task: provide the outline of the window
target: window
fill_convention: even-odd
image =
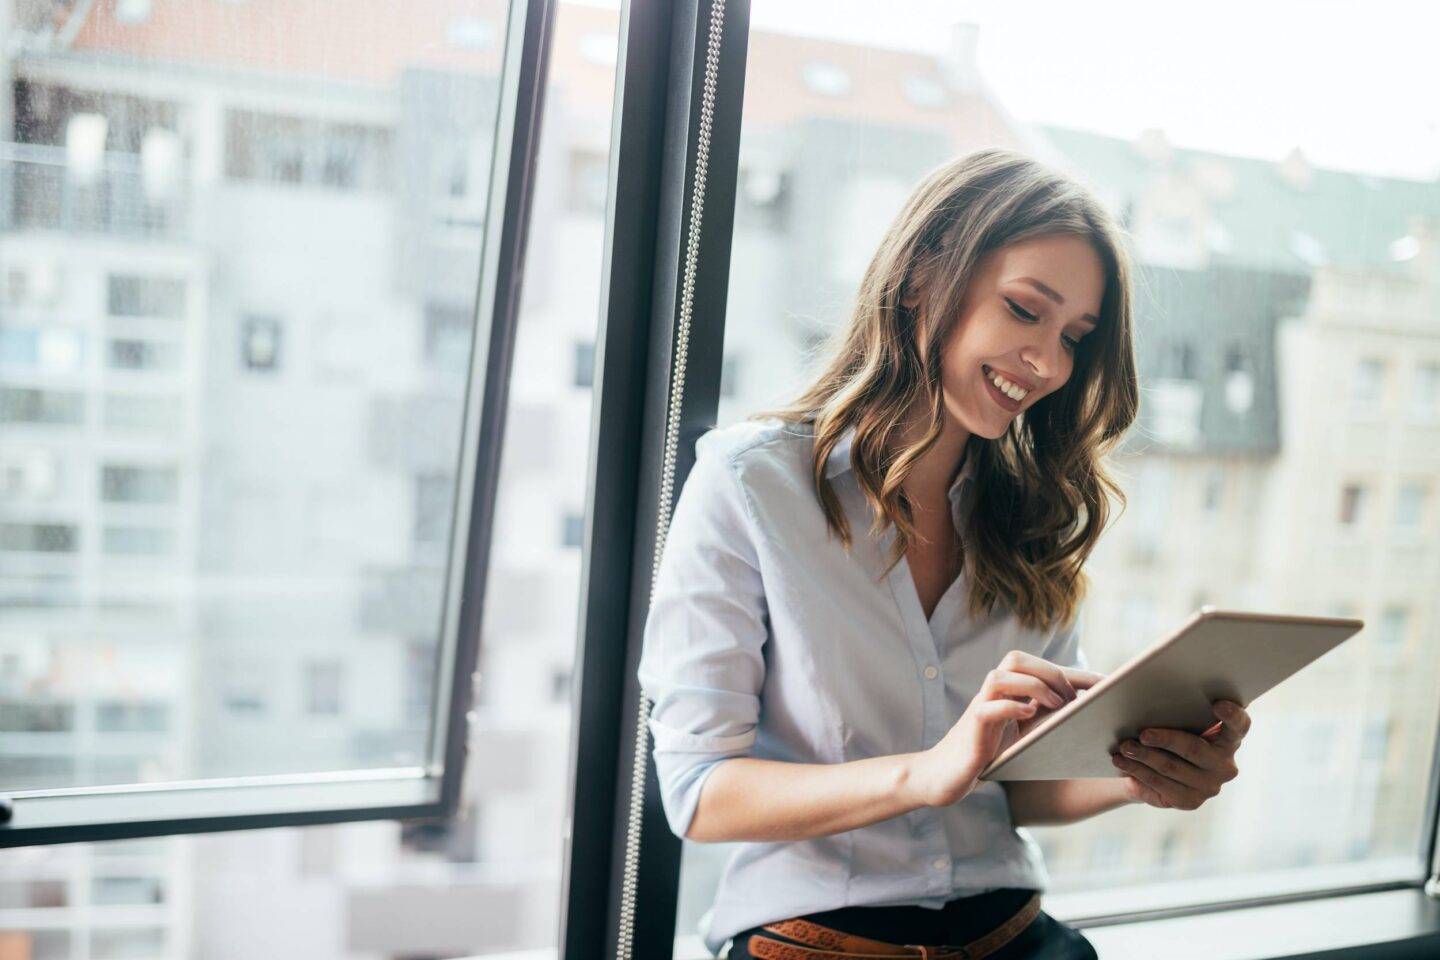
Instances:
[[[77,552],[78,548],[78,527],[74,525],[51,523],[0,523],[0,550],[58,553]]]
[[[117,503],[140,503],[157,504],[174,502],[178,496],[179,473],[175,467],[149,467],[118,465],[104,465],[101,470],[100,490],[102,500]]]
[[[1288,902],[1338,888],[1413,893],[1432,869],[1416,852],[1430,832],[1438,656],[1423,571],[1436,537],[1428,493],[1405,499],[1428,465],[1384,454],[1433,448],[1422,413],[1436,390],[1434,345],[1405,298],[1434,284],[1431,170],[1417,168],[1416,136],[1433,127],[1423,23],[1385,12],[1386,71],[1334,71],[1322,54],[1366,45],[1368,20],[1307,10],[1300,18],[1315,40],[1250,57],[1243,43],[1294,27],[1295,11],[1242,32],[1224,12],[1175,27],[1134,15],[1120,33],[1055,10],[978,10],[965,26],[914,4],[860,13],[763,2],[739,7],[557,3],[373,4],[345,11],[201,1],[170,17],[149,0],[17,6],[0,72],[8,85],[0,191],[0,784],[24,795],[0,845],[35,844],[0,871],[0,951],[36,958],[176,955],[225,933],[263,887],[277,922],[245,926],[246,952],[281,957],[303,941],[382,958],[581,953],[615,941],[626,956],[699,960],[694,931],[733,850],[670,838],[633,786],[649,783],[644,739],[621,735],[643,710],[627,674],[652,562],[699,432],[787,395],[845,318],[879,239],[918,177],[953,155],[992,143],[1019,146],[1086,177],[1135,232],[1136,347],[1144,423],[1110,454],[1133,499],[1089,564],[1088,653],[1105,669],[1171,624],[1185,598],[1276,608],[1345,598],[1374,622],[1348,669],[1307,676],[1299,707],[1324,704],[1332,726],[1266,725],[1256,748],[1318,737],[1275,763],[1255,763],[1201,817],[1127,811],[1057,830],[1034,830],[1056,882],[1046,908],[1060,918],[1171,908],[1216,912],[1250,896]],[[1280,74],[1302,92],[1279,123],[1305,144],[1282,161],[1241,122],[1178,130],[1175,119],[1272,103]],[[1419,394],[1414,415],[1364,426],[1331,422],[1364,357],[1383,362],[1377,405]],[[1189,50],[1234,52],[1207,102],[1129,59],[1142,50],[1192,78],[1208,68]],[[1362,130],[1340,111],[1305,112],[1349,97],[1395,115]],[[1407,611],[1396,663],[1381,669],[1385,608]],[[1345,484],[1356,486],[1347,526],[1329,522]],[[1139,76],[1161,96],[1116,104]],[[568,876],[559,924],[522,923],[551,909]],[[638,902],[620,888],[681,894]],[[1185,295],[1143,300],[1173,282]]]
[[[1388,663],[1396,663],[1401,660],[1407,643],[1407,635],[1409,624],[1409,612],[1406,608],[1395,605],[1389,605],[1382,610],[1378,626],[1377,641],[1382,661]]]
[[[1365,488],[1359,484],[1351,483],[1344,485],[1341,491],[1339,513],[1339,523],[1346,526],[1358,526],[1362,514]]]
[[[227,112],[225,175],[232,180],[277,185],[308,185],[340,190],[381,190],[390,184],[391,134],[383,128],[318,118],[291,116],[237,109]]]
[[[474,319],[472,310],[464,305],[432,302],[425,305],[425,325],[424,356],[427,364],[435,369],[457,374],[464,374],[469,370],[471,342]]]
[[[127,275],[111,275],[108,279],[108,309],[111,316],[120,317],[136,317],[177,320],[185,316],[187,289],[185,280],[162,277]]]
[[[1424,523],[1423,519],[1429,492],[1428,485],[1421,481],[1406,481],[1399,487],[1394,520],[1396,526],[1407,531],[1413,531]]]
[[[0,423],[54,425],[75,425],[83,422],[85,405],[83,395],[74,391],[48,390],[6,387],[0,387]]]
[[[241,357],[244,368],[253,371],[274,371],[280,369],[281,335],[281,324],[278,318],[267,316],[248,315],[242,318],[241,331]]]
[[[1440,362],[1422,362],[1416,367],[1414,399],[1414,412],[1418,418],[1430,421],[1440,419]]]
[[[1352,395],[1355,405],[1362,408],[1377,406],[1382,400],[1385,385],[1386,365],[1382,359],[1368,357],[1360,359],[1355,368],[1355,376]]]

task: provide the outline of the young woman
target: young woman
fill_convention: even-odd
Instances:
[[[853,315],[818,377],[792,405],[704,435],[672,518],[646,626],[638,677],[653,706],[649,720],[664,812],[675,834],[700,842],[739,841],[700,930],[713,955],[731,938],[730,960],[892,955],[1008,959],[1095,957],[1087,939],[1038,909],[1048,879],[1038,846],[1016,826],[1073,822],[1131,802],[1193,811],[1237,773],[1233,757],[1250,721],[1239,705],[1216,703],[1219,722],[1200,736],[1171,729],[1117,757],[1118,779],[982,782],[977,776],[1003,748],[1098,680],[1079,646],[1078,609],[1088,582],[1081,569],[1106,524],[1110,495],[1125,501],[1102,461],[1136,417],[1138,392],[1131,338],[1131,268],[1121,229],[1081,184],[1015,151],[986,148],[929,173],[899,212],[864,275]]]

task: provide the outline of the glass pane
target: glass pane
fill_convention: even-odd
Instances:
[[[3,309],[0,576],[7,601],[0,616],[0,696],[9,712],[68,710],[68,727],[44,737],[0,730],[0,780],[13,789],[424,765],[435,695],[404,711],[408,659],[417,646],[437,652],[473,318],[506,5],[489,0],[355,11],[315,0],[276,15],[258,6],[145,2],[74,11],[69,50],[50,52],[39,38],[6,66],[13,115],[0,149]],[[17,12],[21,34],[46,38],[38,5]],[[442,341],[427,321],[438,314],[453,318]],[[149,717],[142,726],[114,726],[120,715]]]
[[[0,60],[19,105],[0,176],[0,330],[32,330],[0,344],[0,782],[9,787],[420,763],[433,709],[441,587],[454,522],[455,470],[508,3],[489,0],[350,5],[314,0],[284,6],[152,0],[91,5],[68,52]],[[448,824],[379,822],[16,849],[0,868],[0,948],[28,956],[361,957],[450,957],[555,947],[580,549],[570,517],[583,514],[591,390],[576,381],[570,344],[596,340],[605,178],[596,203],[574,209],[573,159],[608,156],[616,13],[562,4],[557,19],[494,537],[481,666],[484,676],[460,816]],[[151,128],[175,131],[178,146],[143,148]],[[76,345],[46,346],[50,330],[73,331]]]
[[[900,205],[925,173],[946,160],[989,145],[1017,148],[1079,175],[1129,229],[1137,251],[1136,346],[1142,384],[1141,419],[1115,460],[1130,506],[1107,530],[1090,562],[1082,645],[1093,668],[1107,673],[1185,619],[1198,605],[1360,616],[1370,624],[1359,637],[1254,705],[1254,729],[1238,755],[1241,776],[1196,813],[1135,807],[1063,827],[1030,828],[1050,869],[1046,910],[1060,911],[1064,894],[1100,893],[1075,909],[1117,910],[1142,902],[1136,888],[1176,881],[1179,898],[1215,895],[1198,885],[1207,878],[1258,877],[1259,887],[1308,883],[1326,868],[1417,872],[1426,784],[1435,753],[1440,627],[1427,578],[1440,548],[1428,478],[1440,469],[1434,326],[1423,305],[1440,283],[1440,127],[1435,103],[1422,97],[1428,60],[1419,22],[1398,3],[1350,10],[1294,4],[1207,7],[1203,19],[1159,5],[1127,4],[1102,27],[1075,5],[954,4],[756,3],[752,7],[720,424],[793,398],[827,338],[846,325],[860,277]],[[702,956],[696,930],[738,845],[685,843],[676,955]],[[1398,40],[1374,69],[1338,72],[1320,50],[1350,48],[1357,24],[1382,23]],[[1307,41],[1277,48],[1262,37],[1299,34]],[[1260,30],[1234,30],[1242,16],[1261,16]],[[1224,72],[1213,71],[1214,51],[1226,50]]]

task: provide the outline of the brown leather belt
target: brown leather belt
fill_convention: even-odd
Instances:
[[[1040,894],[1038,890],[1011,918],[989,933],[963,946],[900,945],[861,937],[798,918],[765,925],[762,929],[799,943],[792,943],[757,934],[752,935],[747,945],[749,953],[758,960],[856,960],[860,958],[883,958],[910,957],[925,960],[978,960],[999,949],[1025,929],[1040,912]]]

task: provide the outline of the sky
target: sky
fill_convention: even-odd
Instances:
[[[1434,181],[1440,173],[1440,5],[1403,0],[1368,0],[1364,3],[1329,0],[1212,0],[1203,4],[1124,0],[1094,3],[979,0],[751,0],[751,28],[944,55],[953,22],[979,24],[978,59],[982,77],[1009,112],[1020,120],[1081,128],[1128,138],[1154,126],[1177,146],[1279,161],[1296,147],[1317,167]],[[615,7],[619,3],[591,0],[591,4]]]

